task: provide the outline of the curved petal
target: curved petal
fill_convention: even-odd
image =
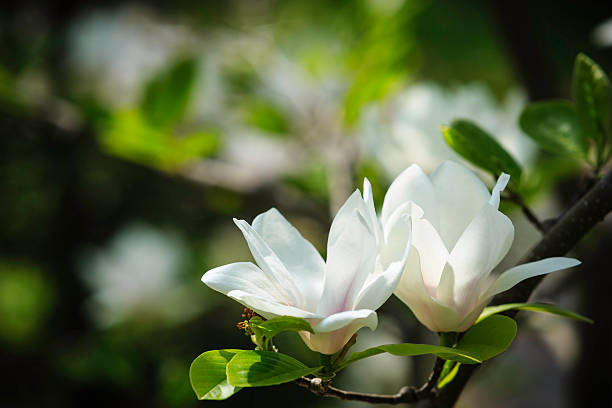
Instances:
[[[383,238],[382,225],[376,214],[376,210],[374,205],[372,189],[371,185],[368,179],[364,177],[363,196],[363,201],[365,202],[367,209],[367,216],[368,220],[371,224],[372,229],[376,238],[377,246],[383,244]]]
[[[256,262],[261,269],[267,276],[270,282],[276,287],[278,292],[285,293],[286,302],[295,305],[301,306],[305,304],[305,300],[300,291],[293,276],[286,268],[274,251],[268,245],[262,238],[246,221],[242,220],[234,219],[235,224],[239,227],[243,234],[251,252]]]
[[[325,262],[319,253],[310,242],[303,238],[301,234],[288,222],[278,210],[273,208],[255,217],[252,227],[275,254],[288,272],[292,275],[295,282],[304,298],[304,304],[300,306],[307,310],[315,310],[321,295],[325,271]]]
[[[457,313],[454,309],[444,306],[429,295],[424,283],[420,269],[420,262],[418,252],[412,248],[409,255],[405,270],[397,287],[394,293],[399,299],[409,307],[419,321],[429,329],[435,332],[440,332],[455,331],[459,324],[459,317]]]
[[[425,214],[424,216],[437,228],[438,222],[438,206],[434,187],[430,180],[421,169],[418,165],[414,164],[401,173],[392,183],[385,196],[382,208],[381,216],[381,220],[384,226],[388,220],[397,208],[408,201],[412,201],[422,208]]]
[[[412,218],[412,244],[419,253],[421,274],[425,284],[430,294],[435,297],[437,287],[439,283],[445,265],[449,257],[449,253],[437,231],[431,223],[426,218]]]
[[[267,319],[279,316],[291,316],[309,319],[320,319],[322,315],[315,314],[293,306],[280,303],[269,299],[269,297],[264,297],[245,292],[241,290],[233,290],[228,293],[227,296],[250,308]]]
[[[348,341],[356,331],[363,327],[367,327],[373,330],[377,327],[377,316],[375,312],[371,310],[357,310],[344,312],[332,315],[322,320],[317,324],[312,323],[315,333],[304,332],[300,332],[301,337],[307,346],[314,351],[326,354],[333,354],[340,350]]]
[[[328,244],[325,280],[323,292],[317,309],[318,313],[325,315],[351,310],[356,297],[364,284],[368,276],[374,270],[376,254],[376,240],[359,210],[355,208],[351,217],[342,213],[352,209],[348,202],[340,210],[338,215],[332,224]],[[360,196],[359,200],[364,203]]]
[[[487,299],[511,288],[523,280],[536,276],[546,274],[560,270],[570,268],[579,265],[581,262],[576,259],[561,257],[553,257],[537,261],[516,266],[502,273],[486,292],[482,295],[481,299]]]
[[[490,194],[485,185],[472,171],[461,165],[451,161],[446,161],[436,168],[430,177],[435,190],[438,202],[439,218],[439,226],[438,230],[447,248],[453,248],[458,239],[463,232],[485,203],[489,202]]]
[[[233,290],[241,290],[257,296],[268,298],[280,302],[287,302],[288,300],[285,293],[278,288],[259,267],[250,262],[239,262],[225,265],[215,268],[205,273],[202,277],[201,281],[211,288],[226,295]]]
[[[358,213],[364,221],[364,225],[371,231],[370,223],[367,221],[368,217],[368,211],[365,203],[359,190],[355,190],[338,211],[333,219],[328,238],[328,247],[335,242],[340,234],[342,234],[345,225]]]
[[[461,305],[469,305],[474,306],[480,288],[492,270],[508,252],[512,244],[514,236],[514,228],[509,218],[487,203],[466,229],[457,242],[449,257],[449,261],[455,272],[456,302]]]

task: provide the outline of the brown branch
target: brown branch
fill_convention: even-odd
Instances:
[[[402,388],[395,394],[377,394],[354,392],[342,390],[334,387],[330,385],[331,381],[325,381],[319,378],[312,378],[302,377],[294,381],[298,385],[307,389],[317,395],[345,400],[349,400],[367,402],[375,404],[383,403],[388,404],[413,403],[422,400],[432,398],[437,392],[436,386],[443,368],[445,360],[437,358],[431,373],[428,379],[421,387],[417,388],[413,386],[406,386]]]
[[[569,251],[596,225],[612,210],[612,171],[610,171],[598,182],[592,187],[588,193],[559,218],[555,224],[548,230],[542,239],[523,259],[521,263],[532,262],[548,257],[565,255]],[[452,407],[456,402],[466,384],[479,367],[478,365],[462,365],[454,380],[443,388],[431,401],[428,406],[432,408],[441,408]],[[527,301],[544,276],[539,276],[524,281],[508,291],[498,295],[493,300],[492,304],[501,304]],[[512,317],[518,312],[514,311]]]

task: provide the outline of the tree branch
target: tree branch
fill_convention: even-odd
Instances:
[[[609,171],[603,178],[592,187],[590,191],[561,216],[558,220],[546,233],[542,239],[523,259],[521,263],[532,262],[548,257],[565,255],[569,251],[597,224],[612,210],[612,171]],[[480,365],[462,365],[454,380],[446,386],[431,400],[429,407],[442,408],[451,407],[455,404],[467,382],[476,371]],[[508,291],[497,295],[493,300],[492,304],[501,304],[527,301],[544,276],[539,276],[524,281]],[[513,318],[518,311],[514,311],[510,313]]]
[[[443,368],[445,360],[437,358],[431,373],[427,381],[419,388],[412,386],[407,386],[403,387],[395,394],[375,394],[354,392],[342,390],[334,387],[330,385],[330,381],[325,381],[319,378],[312,378],[302,377],[294,381],[298,385],[307,389],[317,395],[345,400],[349,400],[367,402],[377,404],[381,403],[388,404],[413,403],[422,400],[432,398],[437,392],[436,386]]]

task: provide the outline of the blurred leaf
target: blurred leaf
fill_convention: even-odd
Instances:
[[[574,101],[582,129],[595,143],[600,155],[607,138],[610,123],[611,97],[610,83],[606,74],[595,62],[585,55],[581,53],[577,55],[574,66],[573,79],[573,93]]]
[[[280,135],[287,135],[289,132],[289,124],[286,113],[282,111],[279,107],[270,102],[262,100],[255,100],[246,107],[245,118],[246,123],[252,126],[271,134]]]
[[[520,125],[523,131],[540,145],[544,149],[552,152],[564,154],[576,154],[586,157],[588,150],[588,144],[586,139],[581,131],[576,112],[574,108],[570,103],[561,101],[552,101],[550,102],[541,102],[528,105],[522,112],[520,118]]]
[[[255,351],[244,351],[234,356],[227,366],[227,377],[229,384],[239,387],[248,387],[267,386],[280,384],[288,382],[300,377],[314,373],[322,367],[310,368],[292,357],[281,353],[265,351]]]
[[[227,349],[222,350],[214,350],[205,352],[196,358],[191,365],[189,374],[192,387],[199,400],[221,400],[226,399],[240,390],[240,388],[230,385],[226,377],[226,366],[237,353],[241,353],[245,350]]]
[[[293,331],[297,332],[302,331],[314,332],[309,322],[302,318],[290,316],[281,316],[264,321],[258,318],[252,318],[249,322],[254,331],[258,330],[260,334],[269,339],[271,339],[278,334],[285,331]]]
[[[443,370],[441,374],[437,385],[439,389],[443,388],[445,386],[453,380],[458,372],[461,365],[461,363],[450,361],[446,361],[443,367]]]
[[[467,160],[477,166],[491,173],[494,177],[498,177],[502,172],[508,173],[511,177],[511,183],[516,185],[520,182],[521,168],[517,163],[495,139],[477,125],[469,120],[457,119],[452,122],[450,126],[446,126],[442,127],[442,133],[448,145],[459,154]]]
[[[487,360],[505,351],[510,345],[516,335],[517,329],[516,321],[508,317],[500,315],[494,315],[476,324],[470,329],[465,334],[460,340],[456,347],[472,355],[477,355],[481,361]]]
[[[182,117],[190,101],[196,78],[197,64],[194,58],[186,58],[176,62],[153,78],[146,84],[142,106],[144,116],[149,123],[155,127],[166,127],[171,125]]]
[[[498,313],[513,309],[534,311],[554,314],[560,316],[582,321],[590,324],[594,323],[592,320],[579,314],[559,307],[554,305],[539,303],[510,303],[496,306],[486,307],[478,318],[477,323]]]
[[[114,113],[108,120],[99,137],[100,142],[108,152],[128,160],[152,166],[165,170],[171,170],[188,161],[209,156],[217,151],[219,146],[219,137],[216,132],[208,130],[197,131],[183,136],[175,136],[168,130],[164,130],[151,126],[142,116],[139,111],[128,110]]]

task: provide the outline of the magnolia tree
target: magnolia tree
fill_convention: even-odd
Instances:
[[[238,326],[251,336],[254,350],[227,349],[206,351],[194,360],[189,373],[197,398],[222,401],[245,387],[260,387],[292,382],[321,396],[378,403],[404,403],[421,401],[432,406],[452,406],[477,366],[508,349],[518,331],[514,316],[518,310],[545,312],[589,322],[588,318],[549,304],[527,302],[530,295],[545,274],[579,265],[581,261],[563,256],[612,209],[612,172],[603,173],[611,153],[610,126],[611,93],[608,79],[600,67],[583,54],[577,57],[574,70],[573,101],[537,102],[526,107],[519,118],[521,129],[544,149],[560,154],[578,156],[590,169],[590,182],[575,202],[558,217],[541,223],[522,200],[521,167],[491,136],[470,120],[458,119],[441,129],[446,142],[465,159],[498,179],[491,191],[471,170],[452,161],[441,163],[429,176],[415,163],[399,174],[386,192],[380,214],[376,212],[370,182],[365,178],[362,191],[354,191],[336,214],[329,231],[326,259],[274,208],[258,216],[251,222],[233,219],[245,238],[255,261],[227,264],[206,272],[201,281],[245,306],[244,320]],[[437,355],[430,377],[422,386],[406,386],[393,395],[368,394],[338,389],[332,385],[335,375],[356,361],[383,353],[399,356]],[[377,310],[393,294],[406,304],[420,323],[439,335],[439,344],[387,344],[351,353],[359,328],[377,329]],[[514,238],[514,225],[499,209],[501,199],[518,203],[529,220],[543,233],[542,239],[520,263],[495,277],[491,273],[509,251]],[[320,354],[320,365],[308,366],[291,356],[291,350],[277,350],[273,337],[284,331],[296,331],[309,349]]]

